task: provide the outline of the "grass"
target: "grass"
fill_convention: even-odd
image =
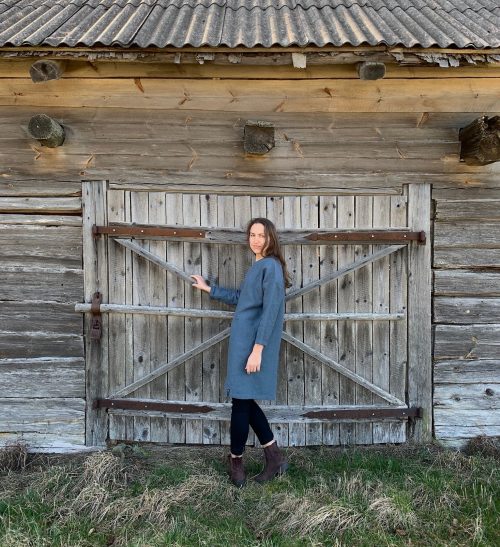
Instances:
[[[142,546],[262,546],[266,547],[297,546],[499,546],[500,487],[499,450],[483,442],[469,445],[466,454],[432,446],[289,449],[290,473],[263,486],[251,482],[243,489],[235,489],[227,480],[225,464],[226,449],[219,447],[138,447],[82,455],[29,455],[21,445],[0,451],[0,546]],[[262,453],[257,449],[248,449],[245,456],[248,472],[253,475],[260,471]]]

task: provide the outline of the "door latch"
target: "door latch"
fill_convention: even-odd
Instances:
[[[90,335],[91,339],[96,340],[100,340],[102,335],[102,318],[100,308],[102,301],[102,293],[98,292],[95,292],[92,299],[91,308],[91,312],[92,316],[91,320]]]

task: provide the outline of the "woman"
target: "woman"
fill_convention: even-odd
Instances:
[[[193,275],[195,282],[193,286],[210,294],[211,298],[236,306],[231,328],[228,355],[227,377],[224,386],[227,396],[232,398],[230,437],[231,437],[230,476],[233,483],[239,487],[245,485],[246,477],[242,459],[249,431],[249,425],[253,428],[264,450],[266,468],[254,479],[260,483],[268,481],[287,470],[288,465],[283,454],[278,448],[267,419],[255,399],[275,399],[284,308],[285,287],[290,286],[289,277],[280,247],[276,229],[272,222],[264,218],[255,218],[250,221],[246,231],[248,244],[256,259],[246,276],[239,290],[232,290],[215,285],[209,286],[201,275]]]

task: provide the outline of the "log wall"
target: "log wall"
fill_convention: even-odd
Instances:
[[[354,66],[318,66],[302,71],[289,67],[185,65],[180,66],[138,63],[72,62],[62,80],[35,84],[28,77],[30,61],[1,60],[0,69],[0,199],[1,316],[0,321],[0,439],[12,439],[19,431],[30,443],[75,445],[83,442],[84,390],[82,320],[71,311],[71,304],[82,300],[80,181],[109,179],[111,189],[249,194],[249,190],[264,195],[401,194],[404,183],[430,181],[435,208],[433,263],[434,283],[435,436],[453,444],[478,434],[499,434],[498,410],[500,306],[500,217],[500,164],[474,168],[459,162],[458,130],[480,115],[500,113],[500,68],[400,68],[390,65],[385,80],[359,81]],[[276,126],[276,147],[262,158],[244,155],[243,129],[246,119],[270,121]],[[41,112],[52,116],[66,128],[65,145],[54,149],[43,148],[26,134],[30,117]]]

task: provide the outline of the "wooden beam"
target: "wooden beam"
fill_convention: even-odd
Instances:
[[[286,301],[293,299],[327,283],[344,276],[364,266],[400,250],[405,245],[391,245],[377,251],[341,268],[330,275],[317,280],[303,287],[290,292],[286,295]]]
[[[174,265],[164,260],[130,240],[122,239],[115,239],[116,242],[153,263],[180,277],[180,278],[191,286],[193,285],[194,281],[187,273],[178,268]]]
[[[134,314],[157,315],[165,315],[221,319],[230,319],[234,317],[234,312],[221,310],[212,310],[193,308],[180,308],[145,306],[138,306],[115,304],[101,304],[99,311],[102,313],[117,313]],[[376,320],[389,321],[404,319],[404,314],[349,313],[285,313],[284,318],[285,321],[299,321],[310,320],[314,321],[361,320]],[[87,303],[75,304],[74,311],[82,313],[87,313],[91,311],[91,304]]]
[[[480,166],[490,164],[500,160],[500,116],[495,116],[490,118],[486,116],[481,116],[459,131],[459,137],[461,147],[460,158],[468,165],[476,165]]]
[[[29,122],[28,128],[28,132],[31,137],[38,140],[42,146],[53,148],[60,146],[64,143],[65,137],[64,128],[55,120],[44,114],[40,114],[32,117]]]
[[[332,359],[323,354],[284,331],[283,330],[282,336],[283,340],[287,341],[305,353],[358,384],[392,404],[405,406],[405,403],[384,390],[373,384],[354,372],[338,363]]]
[[[196,347],[180,355],[169,362],[160,366],[152,372],[123,388],[109,397],[115,398],[125,396],[142,387],[191,358],[201,353],[229,336],[230,332],[230,328],[225,329]]]

